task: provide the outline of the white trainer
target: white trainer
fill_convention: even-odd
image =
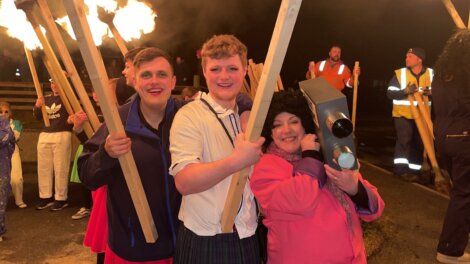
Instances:
[[[461,256],[460,257],[450,256],[441,253],[437,253],[436,258],[440,263],[453,264],[459,264],[466,263],[470,264],[470,254],[466,252]]]

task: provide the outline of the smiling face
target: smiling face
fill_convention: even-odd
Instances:
[[[243,65],[239,55],[234,55],[227,58],[215,59],[209,57],[206,60],[204,71],[204,75],[207,83],[210,96],[219,104],[225,108],[234,108],[237,94],[240,92],[246,72],[247,68]]]
[[[273,122],[271,133],[272,139],[276,146],[285,151],[289,153],[293,153],[299,150],[301,141],[305,134],[305,131],[300,118],[298,116],[291,114],[287,112],[282,112],[276,116]]]
[[[152,60],[147,62],[142,62],[139,66],[135,68],[136,74],[135,87],[139,95],[140,95],[142,108],[148,109],[159,110],[163,109],[166,105],[167,101],[171,95],[171,92],[175,86],[176,78],[173,74],[173,70],[168,60],[163,57],[157,57]]]

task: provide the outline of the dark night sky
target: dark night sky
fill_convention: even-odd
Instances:
[[[452,33],[455,27],[441,0],[304,0],[300,11],[281,73],[285,86],[290,85],[294,79],[303,80],[309,59],[317,61],[326,59],[329,48],[332,44],[339,44],[343,50],[342,58],[351,68],[355,60],[360,60],[362,72],[361,80],[370,80],[374,79],[387,80],[391,77],[394,69],[403,66],[405,53],[409,47],[421,46],[427,53],[427,64],[432,65],[447,39]],[[181,54],[190,63],[195,63],[195,51],[206,39],[215,34],[228,33],[237,35],[248,47],[249,57],[258,62],[263,62],[265,58],[281,1],[277,0],[151,0],[158,16],[155,31],[138,41],[133,41],[129,46],[152,45],[166,49],[174,55]],[[470,0],[452,0],[467,25]],[[0,47],[16,48],[5,43],[12,43],[22,47],[16,42],[9,40],[2,34],[0,38]],[[59,12],[60,8],[53,8],[53,12]],[[111,40],[108,45],[116,46]],[[51,4],[59,1],[47,1]]]
[[[305,73],[308,61],[313,59],[317,61],[325,58],[331,45],[336,43],[343,47],[343,59],[351,68],[355,60],[360,60],[363,74],[360,78],[373,79],[389,79],[394,69],[403,66],[405,53],[408,48],[418,46],[423,47],[428,53],[427,64],[432,65],[447,39],[452,33],[455,27],[441,0],[316,0],[304,0],[302,4],[281,74],[287,86],[295,79],[302,79]],[[221,1],[201,0],[189,1],[155,0],[159,19],[154,39],[165,44],[167,49],[193,57],[194,49],[200,46],[202,42],[213,34],[226,33],[236,34],[248,46],[249,56],[257,62],[262,62],[265,58],[281,1],[277,0],[229,0]],[[469,0],[453,0],[465,24],[468,20]],[[181,2],[189,3],[181,6]]]

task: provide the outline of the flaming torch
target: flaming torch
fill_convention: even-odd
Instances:
[[[116,28],[113,22],[115,15],[114,13],[105,11],[106,10],[102,7],[98,7],[98,16],[101,21],[108,25],[109,29],[110,29],[119,48],[123,56],[128,53],[128,48],[127,48],[124,40],[119,32]]]
[[[24,49],[27,59],[28,63],[31,73],[33,81],[38,98],[43,97],[43,93],[40,85],[33,59],[31,51],[25,46]],[[41,108],[42,116],[46,127],[49,127],[50,125],[49,119],[44,104]]]
[[[149,5],[133,0],[129,0],[125,7],[117,9],[114,14],[110,5],[109,4],[105,7],[101,1],[98,8],[98,16],[100,20],[107,24],[112,33],[119,48],[124,56],[128,51],[124,41],[130,41],[133,39],[137,39],[143,34],[149,33],[153,31],[155,26],[155,19],[156,15]],[[133,22],[129,23],[128,18],[133,17]]]
[[[95,131],[99,128],[100,124],[99,120],[95,111],[92,105],[89,97],[75,67],[72,59],[68,51],[65,43],[61,36],[56,24],[55,23],[47,3],[46,0],[35,0],[38,6],[41,14],[46,23],[47,30],[51,35],[55,43],[59,53],[76,91],[84,107],[91,125],[94,131]]]
[[[51,65],[51,69],[53,72],[52,76],[55,76],[55,81],[61,86],[70,102],[73,108],[74,112],[82,111],[82,108],[62,70],[60,64],[43,32],[40,29],[39,24],[33,12],[34,0],[15,0],[15,4],[18,9],[22,9],[25,13],[33,28],[36,34],[44,49],[47,58]],[[93,130],[89,123],[85,123],[84,128],[85,132],[89,138],[93,135]]]
[[[0,24],[8,29],[7,32],[8,35],[18,39],[23,42],[25,52],[32,77],[37,96],[39,98],[43,96],[43,92],[40,85],[35,66],[31,50],[42,47],[31,26],[27,21],[24,13],[18,10],[17,10],[12,1],[6,1],[0,5]],[[46,110],[42,105],[41,110],[45,126],[49,128],[50,124]]]

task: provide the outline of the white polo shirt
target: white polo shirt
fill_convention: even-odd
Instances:
[[[172,164],[170,168],[170,174],[174,176],[186,166],[192,163],[205,163],[220,160],[230,155],[233,151],[233,147],[225,131],[211,110],[201,100],[195,100],[179,110],[174,119],[170,133],[170,148],[172,159]],[[232,175],[207,190],[199,193],[183,196],[179,215],[179,219],[184,222],[185,227],[200,236],[211,236],[222,233],[220,222],[232,176]],[[257,217],[254,197],[247,181],[244,191],[241,204],[235,221],[236,229],[241,239],[254,235],[257,225],[256,219]],[[233,141],[241,130],[239,116],[236,110],[226,109],[219,105],[207,94],[202,94],[201,98],[205,99],[213,108],[226,127]]]

